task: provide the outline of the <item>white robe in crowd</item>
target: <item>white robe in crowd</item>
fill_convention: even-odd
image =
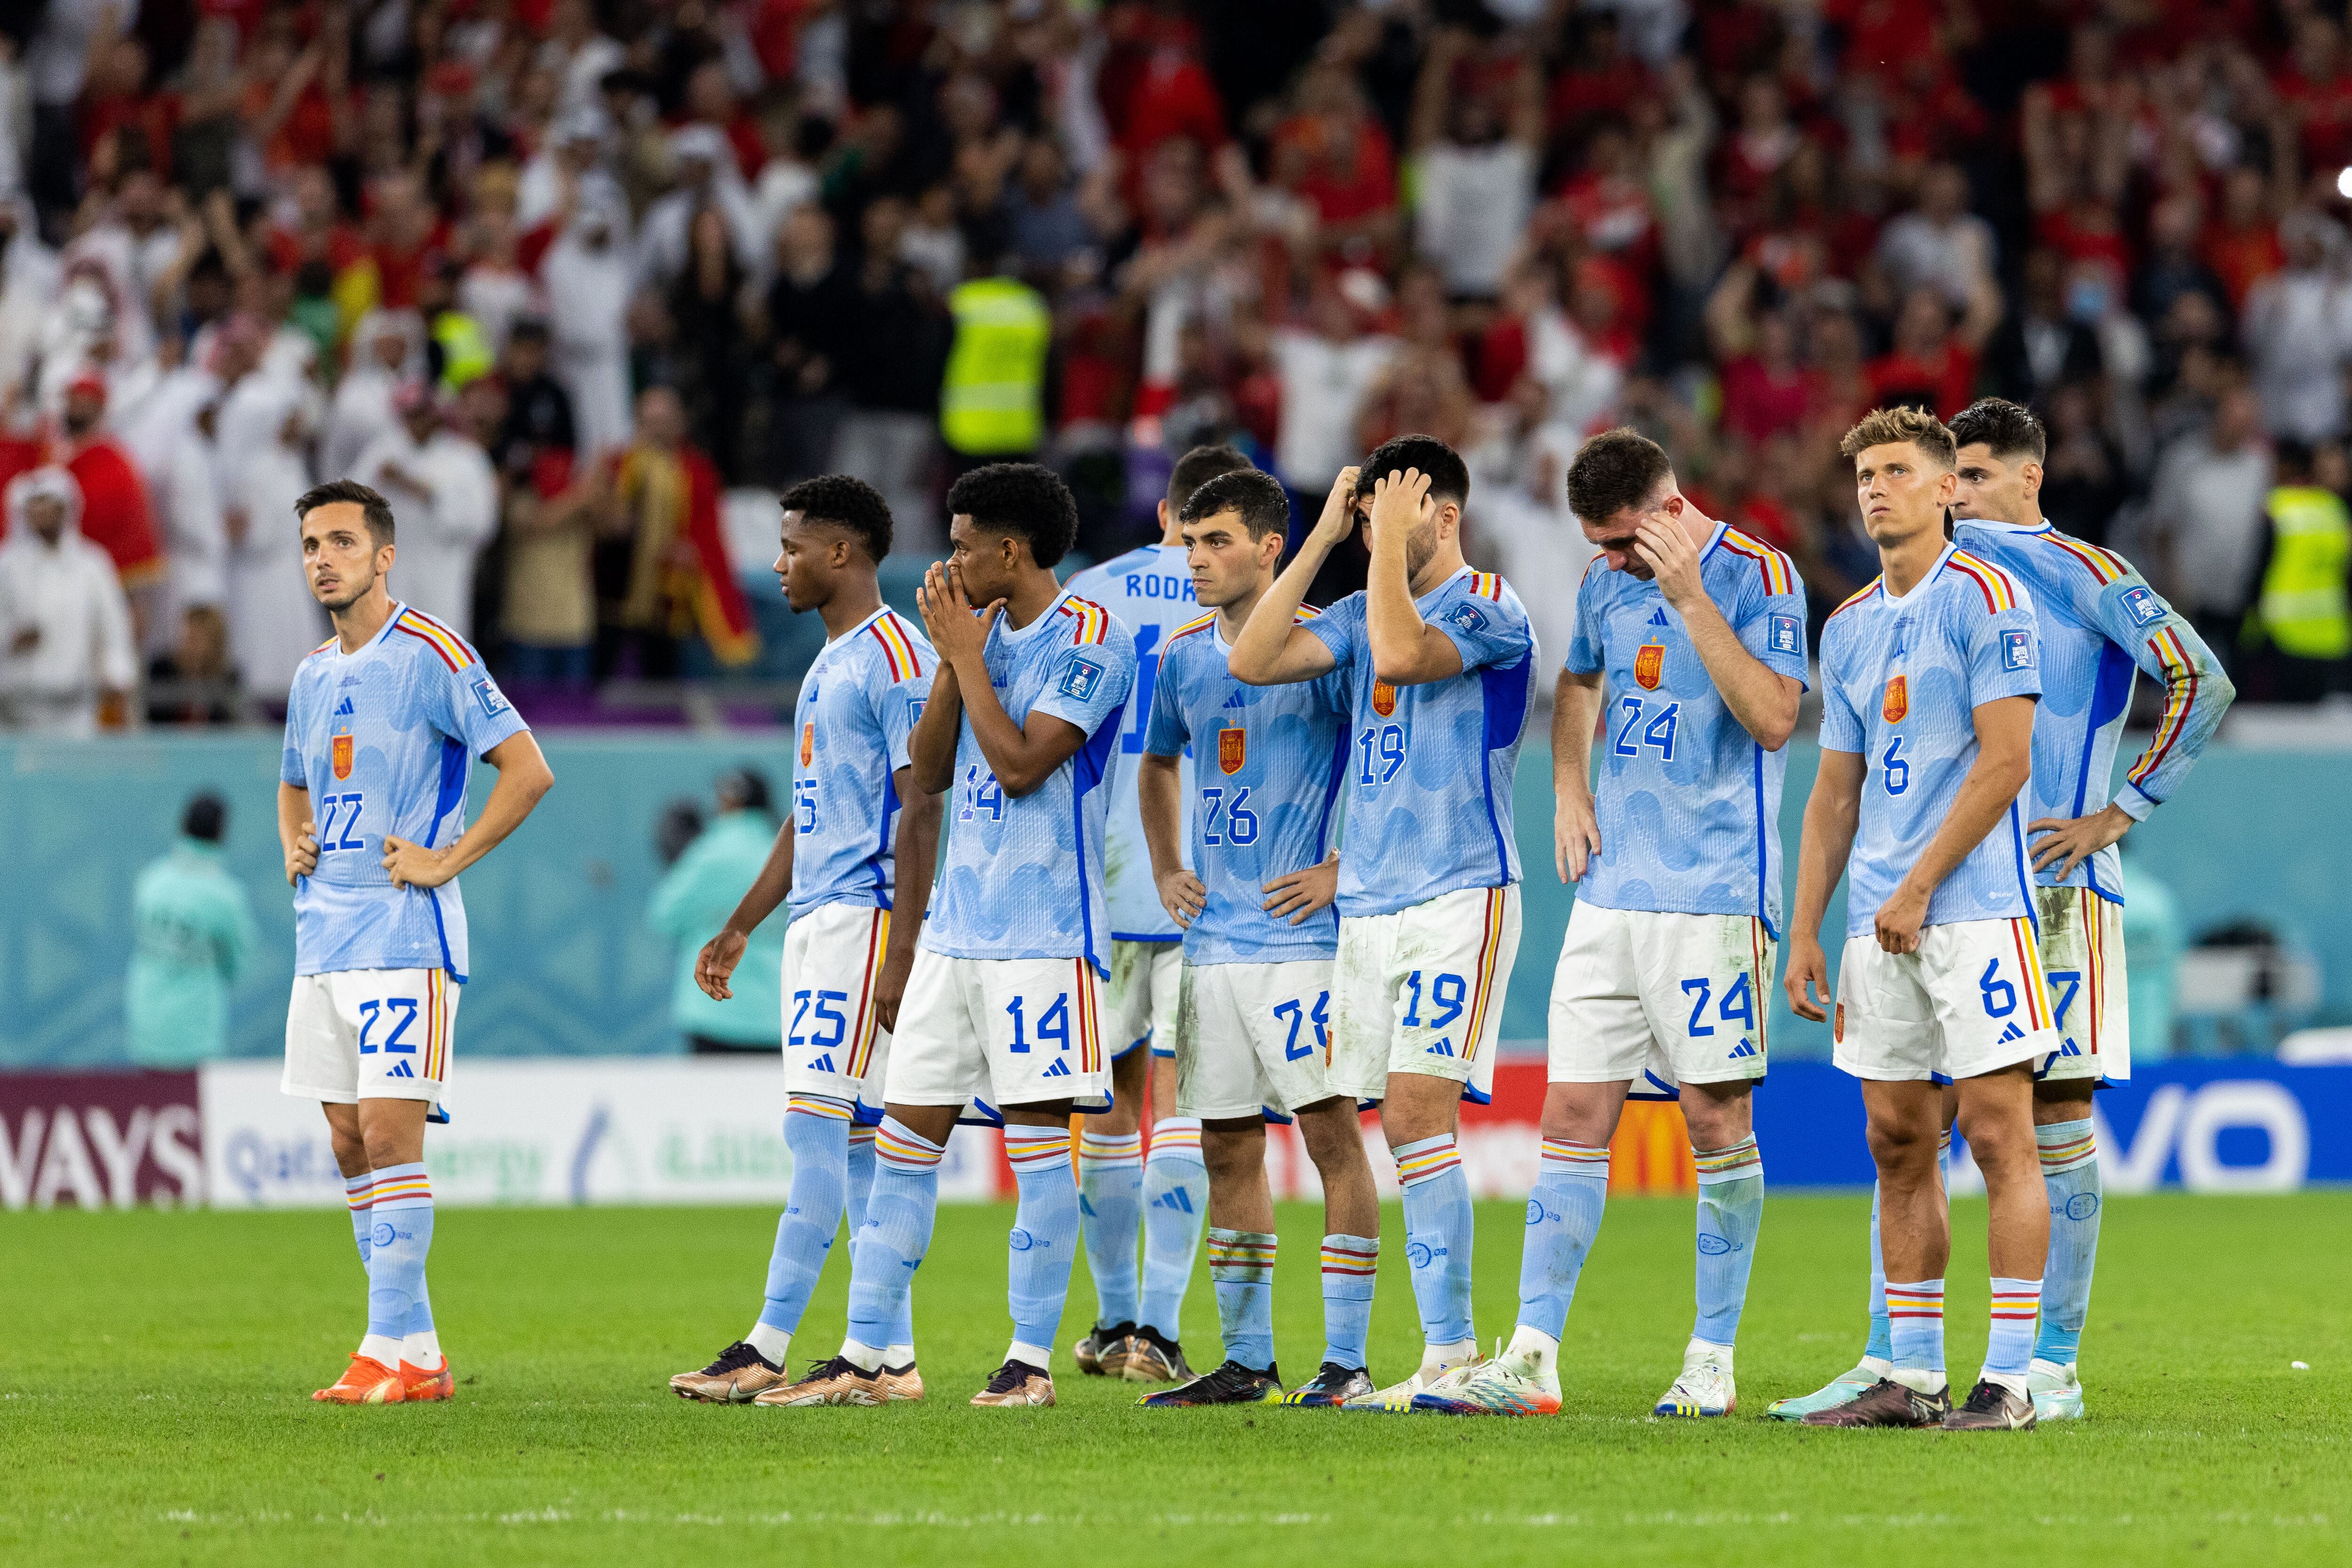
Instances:
[[[298,665],[327,637],[328,621],[310,591],[304,574],[299,531],[292,506],[313,481],[306,449],[310,395],[301,384],[257,373],[241,379],[224,399],[216,420],[217,468],[224,514],[242,514],[245,534],[227,550],[227,609],[232,655],[247,689],[265,701],[283,703]]]
[[[541,278],[553,308],[551,320],[551,369],[572,403],[579,453],[583,461],[627,444],[633,426],[628,390],[626,312],[633,288],[631,248],[620,230],[599,250],[582,241],[578,220],[548,249]]]
[[[320,453],[321,469],[328,478],[350,477],[361,453],[380,436],[398,424],[392,399],[401,381],[423,376],[425,366],[423,321],[415,312],[371,310],[361,319],[351,338],[350,363],[335,391]],[[386,369],[373,349],[377,338],[394,330],[407,340],[408,349],[398,369]]]
[[[361,455],[350,476],[383,493],[392,504],[396,524],[396,557],[390,585],[393,595],[470,639],[473,589],[478,557],[498,525],[497,476],[479,445],[451,429],[437,429],[423,443],[416,442],[404,425],[383,434]],[[429,500],[384,476],[389,466],[423,483],[431,492]]]
[[[72,488],[68,525],[54,546],[43,540],[22,515],[27,481],[54,483],[61,471],[51,469],[25,474],[8,489],[9,531],[0,548],[0,726],[66,737],[95,734],[101,691],[132,689],[138,674],[129,605],[110,555],[79,532],[79,489]],[[15,645],[27,630],[37,632],[37,641],[20,653]]]
[[[110,425],[142,471],[167,557],[168,604],[164,625],[154,629],[155,640],[167,645],[174,638],[184,611],[193,605],[225,605],[227,588],[227,552],[214,442],[197,426],[202,410],[223,395],[218,377],[194,365],[184,365],[163,375],[146,395],[127,407],[110,398]]]

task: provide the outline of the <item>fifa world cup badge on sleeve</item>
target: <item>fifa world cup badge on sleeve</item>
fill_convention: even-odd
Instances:
[[[1770,647],[1775,651],[1794,654],[1800,650],[1800,622],[1795,616],[1776,614],[1769,616],[1769,639]]]
[[[2169,611],[2164,601],[2149,587],[2138,586],[2129,590],[2122,595],[2121,601],[2136,626],[2146,626],[2164,618]]]
[[[1080,702],[1088,700],[1103,675],[1103,666],[1084,658],[1077,658],[1073,660],[1061,678],[1058,688],[1059,694]]]
[[[2021,629],[2003,631],[2002,636],[2002,666],[2007,670],[2021,670],[2031,668],[2033,663],[2033,643],[2032,632]]]
[[[1246,730],[1236,727],[1220,729],[1218,740],[1218,758],[1221,773],[1229,775],[1238,773],[1244,766],[1246,755]]]
[[[1663,678],[1663,666],[1665,650],[1663,644],[1654,642],[1643,646],[1637,652],[1634,666],[1634,679],[1643,689],[1655,690]]]
[[[1376,680],[1372,692],[1372,705],[1376,713],[1384,718],[1393,715],[1396,704],[1396,690],[1392,684],[1385,680]]]
[[[1908,709],[1906,677],[1899,674],[1890,678],[1884,699],[1882,709],[1883,717],[1888,723],[1900,723],[1907,714]]]
[[[473,682],[472,689],[487,715],[494,717],[509,710],[509,704],[493,680],[486,678]]]
[[[334,735],[331,743],[331,767],[335,778],[340,781],[348,780],[352,771],[353,761],[353,737],[348,733]]]

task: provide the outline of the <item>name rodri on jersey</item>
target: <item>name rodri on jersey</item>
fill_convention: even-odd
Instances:
[[[900,808],[894,773],[908,763],[908,739],[928,697],[936,668],[934,651],[918,629],[886,606],[824,647],[810,668],[796,700],[793,732],[793,875],[790,900],[793,915],[835,901],[890,909],[895,891],[895,839]]]
[[[436,889],[394,888],[381,862],[387,833],[429,848],[444,848],[462,831],[471,761],[527,727],[465,639],[421,613],[396,604],[384,627],[357,652],[345,654],[337,639],[312,652],[298,668],[289,695],[280,780],[310,793],[318,853],[316,871],[299,879],[295,891],[297,974],[373,969],[440,968],[462,984],[468,969],[467,918],[456,879]]]

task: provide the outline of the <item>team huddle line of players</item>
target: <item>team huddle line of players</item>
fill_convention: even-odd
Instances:
[[[1809,662],[1803,585],[1786,554],[1698,512],[1658,446],[1630,429],[1593,437],[1569,468],[1568,500],[1600,554],[1585,574],[1552,705],[1556,869],[1579,889],[1550,993],[1548,1084],[1512,1339],[1483,1356],[1472,1315],[1473,1209],[1455,1141],[1460,1103],[1486,1099],[1521,919],[1511,789],[1541,658],[1517,595],[1461,555],[1465,466],[1433,437],[1400,437],[1343,473],[1295,552],[1284,489],[1227,447],[1190,452],[1174,467],[1159,542],[1058,582],[1077,521],[1067,488],[1036,464],[982,467],[949,491],[950,556],[928,572],[913,626],[878,595],[893,521],[878,494],[838,475],[785,491],[777,571],[787,600],[827,627],[795,710],[793,811],[754,886],[698,960],[698,981],[722,1001],[751,931],[788,902],[782,1020],[793,1179],[754,1327],[673,1389],[710,1403],[870,1405],[919,1398],[910,1285],[931,1241],[940,1158],[959,1121],[1000,1124],[1019,1195],[1007,1253],[1011,1344],[974,1405],[1053,1405],[1052,1347],[1081,1246],[1100,1300],[1073,1360],[1085,1372],[1160,1384],[1147,1407],[1264,1402],[1374,1413],[1545,1415],[1560,1409],[1559,1337],[1605,1205],[1611,1139],[1628,1097],[1679,1099],[1698,1171],[1695,1328],[1658,1416],[1723,1416],[1765,1190],[1750,1110],[1782,942],[1791,1008],[1832,1026],[1837,1064],[1861,1079],[1874,1163],[1870,1344],[1853,1371],[1768,1413],[1816,1425],[2017,1428],[2083,1411],[2076,1364],[2102,1207],[2090,1094],[2129,1072],[2116,841],[2179,785],[2233,695],[2208,648],[2122,558],[2055,531],[2038,514],[2043,430],[2026,409],[1989,398],[1947,426],[1908,408],[1873,412],[1843,442],[1884,574],[1832,615],[1821,637],[1822,763],[1804,817],[1793,921],[1783,918],[1777,817]],[[393,522],[379,496],[342,482],[303,499],[304,558],[339,635],[301,667],[289,711],[279,818],[299,920],[285,1090],[324,1101],[370,1279],[368,1334],[325,1399],[373,1404],[449,1396],[424,1279],[433,1214],[421,1137],[444,1089],[466,938],[454,873],[509,834],[552,781],[527,731],[466,644],[389,597]],[[1286,1389],[1275,1362],[1266,1121],[1294,1121],[1323,1184],[1325,1342],[1316,1374]],[[1942,1161],[1956,1122],[1986,1179],[1993,1320],[1983,1373],[1956,1404],[1942,1353],[1948,1222]],[[1402,1188],[1407,1261],[1426,1347],[1411,1376],[1380,1386],[1365,1347],[1380,1251],[1378,1199],[1359,1118],[1374,1105]],[[845,1214],[852,1239],[846,1340],[796,1378],[785,1357]],[[1194,1376],[1178,1320],[1204,1216],[1224,1361]],[[2106,788],[2138,672],[2164,688],[2161,725],[2111,799]],[[1369,586],[1318,613],[1303,598],[1331,550],[1363,528]],[[1818,930],[1842,876],[1850,910],[1835,997]],[[468,756],[500,770],[481,821],[463,828]]]

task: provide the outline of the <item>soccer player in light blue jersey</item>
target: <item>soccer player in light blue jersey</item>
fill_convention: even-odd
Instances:
[[[455,1012],[468,970],[467,919],[456,878],[509,836],[552,784],[552,775],[529,730],[464,638],[390,596],[388,578],[396,556],[394,515],[380,493],[349,479],[310,489],[296,503],[307,582],[337,633],[299,666],[289,695],[277,813],[287,878],[295,891],[297,965],[287,1024],[284,1093],[321,1101],[369,1283],[366,1333],[341,1377],[312,1398],[346,1405],[437,1401],[452,1398],[455,1382],[437,1341],[425,1279],[435,1212],[423,1152],[424,1129],[449,1084]],[[499,772],[481,818],[465,826],[466,784],[477,756]]]
[[[1111,1109],[1087,1122],[1079,1140],[1080,1200],[1085,1245],[1099,1303],[1093,1325],[1073,1349],[1080,1372],[1148,1383],[1192,1378],[1181,1347],[1181,1312],[1209,1201],[1199,1119],[1177,1113],[1173,1039],[1182,931],[1160,905],[1139,809],[1137,785],[1161,650],[1176,629],[1199,616],[1179,518],[1189,499],[1210,479],[1252,467],[1232,446],[1196,447],[1176,460],[1158,511],[1161,539],[1072,575],[1067,590],[1108,608],[1134,637],[1138,671],[1109,793],[1105,865],[1112,942],[1105,1026],[1113,1050]],[[1147,1097],[1153,1121],[1148,1156],[1141,1134]],[[1139,1230],[1146,1259],[1139,1289],[1136,1246]],[[1192,769],[1188,756],[1178,763],[1188,788]]]
[[[1345,827],[1338,894],[1340,927],[1333,984],[1332,1090],[1378,1101],[1403,1192],[1408,1256],[1426,1344],[1421,1365],[1405,1381],[1347,1402],[1344,1410],[1404,1414],[1419,1393],[1473,1366],[1479,1358],[1471,1309],[1473,1211],[1455,1140],[1460,1100],[1488,1096],[1501,1008],[1518,941],[1520,869],[1512,829],[1512,777],[1534,695],[1536,641],[1519,600],[1498,576],[1472,570],[1462,558],[1459,527],[1470,481],[1461,458],[1433,437],[1409,435],[1374,450],[1348,492],[1335,488],[1312,534],[1243,626],[1229,661],[1233,674],[1255,686],[1308,681],[1345,668],[1352,711]],[[1316,572],[1361,513],[1372,550],[1367,589],[1300,625],[1296,613]]]
[[[1332,962],[1338,944],[1336,861],[1329,855],[1351,738],[1345,670],[1303,683],[1249,687],[1230,673],[1232,640],[1274,579],[1289,524],[1287,494],[1272,476],[1248,469],[1213,478],[1189,499],[1180,521],[1199,602],[1213,611],[1178,628],[1160,658],[1139,782],[1143,820],[1156,884],[1169,917],[1183,929],[1183,961],[1174,1036],[1178,1112],[1201,1121],[1208,1168],[1211,1266],[1226,1359],[1208,1374],[1141,1401],[1153,1408],[1262,1402],[1327,1407],[1371,1391],[1365,1349],[1378,1250],[1378,1199],[1353,1097],[1333,1092],[1327,1066]],[[1322,1182],[1326,1219],[1320,1251],[1327,1334],[1318,1373],[1286,1398],[1273,1349],[1272,1277],[1278,1245],[1265,1167],[1266,1112],[1294,1119]]]
[[[775,1234],[761,1310],[751,1331],[704,1368],[669,1380],[681,1397],[719,1403],[870,1404],[922,1397],[908,1310],[903,1307],[875,1371],[831,1361],[795,1384],[785,1372],[786,1354],[846,1211],[853,1235],[863,1221],[873,1180],[885,1068],[930,890],[940,816],[939,798],[914,786],[908,737],[929,693],[936,660],[928,640],[880,599],[877,564],[890,550],[894,523],[883,497],[856,478],[825,475],[783,492],[777,575],[794,613],[816,612],[828,639],[803,679],[794,710],[793,807],[759,876],[697,960],[696,981],[715,1000],[730,1000],[730,981],[755,929],[789,898],[791,917],[782,964],[785,1142],[793,1160],[791,1193]]]
[[[2180,787],[2234,697],[2234,689],[2203,639],[2122,556],[2057,531],[2037,504],[2047,438],[2039,418],[2016,404],[1987,397],[1967,408],[1951,426],[1958,447],[1955,544],[2010,572],[2029,588],[2038,616],[2043,684],[2033,729],[2033,804],[2027,829],[2034,861],[2040,950],[2062,1047],[2039,1068],[2034,1090],[2036,1140],[2049,1192],[2052,1237],[2029,1384],[2039,1420],[2079,1418],[2084,1406],[2076,1360],[2089,1299],[2104,1199],[2090,1102],[2095,1087],[2130,1077],[2130,1037],[2117,840]],[[1882,1373],[1890,1340],[1883,1275],[1874,1271],[1870,1340],[1861,1364],[1815,1394],[1779,1403],[1769,1414],[1791,1419],[1854,1393]],[[2109,785],[2137,676],[2143,671],[2165,691],[2156,733],[2111,794]]]
[[[1805,818],[1785,990],[1799,1016],[1829,1018],[1828,966],[1818,929],[1842,869],[1848,878],[1848,921],[1835,996],[1834,1058],[1860,1079],[1880,1189],[1880,1228],[1894,1352],[1886,1374],[1848,1401],[1805,1415],[1807,1425],[2006,1429],[2035,1424],[2026,1377],[2050,1226],[2032,1124],[2032,1069],[2059,1047],[2038,952],[2026,843],[2035,702],[2043,686],[2032,596],[2013,575],[1946,540],[1946,517],[1957,486],[1952,433],[1930,415],[1900,407],[1874,411],[1846,435],[1840,449],[1853,461],[1863,524],[1878,546],[1884,574],[1832,614],[1823,629],[1822,759]],[[1983,1372],[1963,1405],[1953,1406],[1944,1364],[1943,1307],[1949,1226],[1937,1161],[1943,1081],[1956,1086],[1958,1123],[1985,1174],[1989,1205],[1992,1323]]]
[[[1781,880],[1777,826],[1786,755],[1807,673],[1803,587],[1785,554],[1705,516],[1680,492],[1664,449],[1636,431],[1617,428],[1587,440],[1567,470],[1567,495],[1590,540],[1601,549],[1579,588],[1575,635],[1558,681],[1552,729],[1559,871],[1579,888],[1550,994],[1549,1062],[1538,1179],[1528,1202],[1517,1327],[1509,1349],[1456,1386],[1419,1395],[1420,1406],[1456,1414],[1548,1415],[1559,1409],[1559,1348],[1575,1286],[1603,1215],[1611,1142],[1628,1095],[1680,1099],[1697,1168],[1696,1317],[1679,1374],[1653,1408],[1659,1416],[1725,1416],[1736,1405],[1733,1347],[1760,1225],[1765,1184],[1752,1121],[1751,1089],[1767,1069],[1766,1019],[1780,924]],[[1601,732],[1599,780],[1592,780],[1596,724]]]
[[[908,738],[914,787],[950,794],[953,816],[938,889],[910,973],[887,1068],[874,1187],[853,1247],[848,1331],[838,1360],[867,1374],[878,1370],[914,1273],[929,1248],[937,1200],[937,1168],[951,1130],[967,1107],[1001,1122],[1021,1198],[1008,1246],[1008,1299],[1015,1330],[1004,1361],[972,1403],[981,1405],[1052,1405],[1050,1345],[1062,1316],[1080,1228],[1068,1118],[1107,1106],[1110,1079],[1097,999],[1110,940],[1103,882],[1107,773],[1134,679],[1132,639],[1108,611],[1062,588],[1052,572],[1076,535],[1076,506],[1062,479],[1038,464],[990,464],[962,476],[950,490],[951,558],[929,571],[919,604],[940,663],[929,700]]]

